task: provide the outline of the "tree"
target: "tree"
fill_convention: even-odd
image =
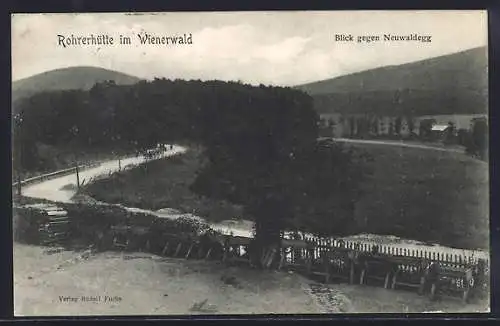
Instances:
[[[394,131],[397,136],[401,136],[402,120],[403,119],[399,116],[395,119],[394,126]]]
[[[408,128],[410,136],[413,136],[415,128],[415,121],[413,117],[412,116],[408,116],[407,118]]]
[[[444,142],[448,144],[455,143],[456,139],[455,135],[456,133],[456,129],[455,124],[451,121],[449,121],[448,124],[446,131]]]
[[[372,120],[372,131],[376,137],[377,136],[379,135],[379,117],[375,116]]]
[[[349,119],[349,123],[350,137],[353,137],[355,135],[356,131],[356,120],[352,115]]]
[[[337,123],[336,122],[333,118],[329,118],[331,119],[328,119],[328,128],[332,136],[335,135],[335,128]]]
[[[429,139],[429,138],[431,135],[432,128],[436,121],[436,120],[431,118],[429,119],[424,119],[420,121],[420,129],[419,134],[422,139]]]
[[[472,154],[483,160],[487,160],[488,154],[488,126],[486,118],[477,118],[472,121],[471,140],[468,147],[466,148],[467,152]]]
[[[203,120],[206,124],[204,129],[205,133],[203,143],[209,163],[199,174],[193,186],[193,190],[203,195],[227,200],[244,206],[247,212],[255,217],[256,237],[255,257],[260,257],[259,253],[274,245],[279,245],[280,233],[283,227],[284,219],[291,213],[284,194],[287,184],[284,172],[288,170],[288,165],[302,149],[313,146],[318,136],[317,116],[312,107],[312,98],[304,93],[288,89],[262,86],[257,89],[247,85],[228,85],[231,90],[227,92],[222,90],[211,95],[218,99],[218,105],[211,105],[210,100],[206,102],[206,107],[202,110]],[[221,106],[226,101],[232,105]]]
[[[280,236],[285,227],[291,227],[293,220],[299,224],[307,217],[323,221],[311,226],[316,231],[325,230],[342,233],[344,224],[338,221],[352,219],[352,214],[358,188],[357,178],[363,175],[359,170],[353,171],[355,164],[351,164],[349,152],[343,152],[339,147],[323,142],[318,142],[317,117],[312,107],[312,100],[308,95],[294,90],[269,87],[262,87],[256,90],[249,87],[245,89],[233,89],[231,100],[238,103],[234,108],[226,109],[220,107],[204,110],[205,120],[212,131],[210,135],[206,135],[204,142],[209,163],[199,172],[191,188],[199,194],[231,201],[244,206],[247,213],[255,217],[255,244],[252,248],[251,257],[257,265],[263,251],[280,245]],[[324,221],[330,222],[328,228],[320,228]],[[240,99],[239,92],[246,94]]]
[[[392,119],[391,118],[389,122],[388,133],[391,136],[395,135],[394,134],[394,123]]]

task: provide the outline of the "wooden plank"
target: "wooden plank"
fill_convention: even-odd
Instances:
[[[186,255],[185,254],[185,259],[188,259],[191,253],[193,246],[194,248],[194,243],[191,243],[191,244]]]
[[[206,257],[205,255],[205,260],[207,260],[209,258],[212,251],[212,247],[211,246],[207,252]]]

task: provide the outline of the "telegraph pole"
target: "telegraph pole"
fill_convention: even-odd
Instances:
[[[79,161],[75,160],[76,161],[76,165],[75,167],[76,171],[77,187],[79,190],[80,188],[80,184],[79,171],[78,162]]]

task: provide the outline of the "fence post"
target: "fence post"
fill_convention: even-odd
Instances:
[[[78,164],[77,162],[75,167],[76,171],[77,185],[77,188],[80,188],[80,184],[79,169]]]

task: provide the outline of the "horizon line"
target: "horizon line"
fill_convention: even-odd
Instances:
[[[296,87],[311,84],[341,77],[355,74],[386,67],[395,67],[407,64],[415,63],[431,59],[438,58],[482,48],[488,48],[488,45],[482,45],[458,51],[425,58],[392,65],[375,66],[371,68],[360,70],[358,70],[343,74],[334,76],[324,79],[300,83],[301,84],[287,85],[281,85],[284,87]],[[162,79],[163,78],[169,79],[198,80],[208,81],[209,80],[223,80],[216,78],[212,79],[190,78],[192,79],[182,78],[168,78],[165,76],[157,76],[146,78],[133,75],[126,72],[115,70],[101,66],[83,65],[76,66],[72,66],[60,67],[47,70],[25,77],[18,79],[12,79],[12,83],[18,82],[27,79],[40,75],[60,70],[63,70],[75,68],[91,68],[107,70],[108,71],[118,73],[142,80],[153,80],[156,78]],[[225,80],[238,82],[237,81],[250,84],[255,84],[250,82],[239,80]],[[276,87],[280,85],[272,85]],[[260,82],[258,84],[265,84]]]

